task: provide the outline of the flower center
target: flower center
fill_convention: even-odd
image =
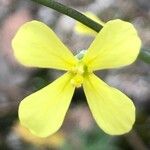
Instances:
[[[81,87],[82,82],[83,84],[84,75],[85,75],[87,71],[85,70],[87,70],[86,66],[79,62],[79,64],[70,72],[73,73],[73,78],[71,80],[71,84],[72,84],[76,87]]]
[[[79,86],[80,88],[82,84],[84,79],[84,76],[88,74],[88,70],[86,65],[82,62],[82,59],[85,53],[85,51],[81,51],[80,53],[75,56],[79,59],[79,60],[77,65],[70,71],[73,75],[73,78],[71,80],[71,84],[78,88]]]

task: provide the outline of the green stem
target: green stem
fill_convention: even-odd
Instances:
[[[55,1],[56,0],[30,0],[36,2],[45,6],[53,9],[61,13],[71,17],[92,29],[97,32],[99,32],[102,28],[103,26],[89,18],[83,14],[74,9],[64,5],[60,3]],[[138,58],[139,58],[145,62],[148,63],[150,63],[150,52],[148,51],[142,50],[141,48],[141,51]]]
[[[81,13],[72,8],[69,7],[57,2],[53,0],[31,0],[33,1],[48,7],[53,9],[61,13],[71,17],[72,18],[73,18],[78,21],[94,30],[97,32],[99,32],[102,28],[102,26],[98,23],[87,17]]]

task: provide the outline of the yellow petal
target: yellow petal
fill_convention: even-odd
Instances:
[[[135,121],[135,108],[133,102],[125,95],[120,91],[116,89],[109,86],[93,74],[89,75],[91,76],[86,77],[85,82],[84,80],[83,86],[88,102],[90,108],[95,119],[97,123],[107,134],[114,135],[120,135],[126,133],[130,131]]]
[[[75,25],[75,31],[80,34],[90,35],[95,36],[97,35],[97,32],[93,30],[85,25],[77,21]],[[90,12],[87,12],[83,14],[85,15],[96,22],[102,25],[103,26],[104,26],[104,22],[101,21],[94,13]]]
[[[27,66],[37,67],[48,68],[53,68],[67,70],[71,68],[76,62],[76,59],[70,51],[64,45],[58,38],[54,32],[47,26],[41,22],[35,21],[30,21],[32,22],[28,22],[21,26],[17,33],[12,42],[12,46],[14,50],[14,54],[19,62]]]
[[[103,28],[98,34],[93,42],[89,48],[83,59],[86,64],[88,65],[89,69],[97,70],[102,69],[110,68],[114,68],[123,66],[128,65],[135,61],[139,53],[140,47],[141,47],[141,43],[140,39],[137,34],[137,32],[132,24],[118,19],[107,22]]]
[[[34,134],[40,137],[45,137],[50,135],[54,133],[59,129],[63,122],[66,113],[70,103],[75,88],[74,88],[70,82],[70,81],[72,77],[73,76],[68,73],[67,73],[49,85],[25,98],[20,104],[19,109],[19,118],[21,122],[22,125],[28,129]]]

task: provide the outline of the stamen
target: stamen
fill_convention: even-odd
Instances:
[[[82,63],[82,58],[83,58],[86,51],[84,50],[83,50],[78,54],[76,56],[78,59],[79,60],[77,65],[70,71],[73,75],[73,78],[71,80],[71,84],[76,87],[78,88],[81,87],[82,84],[84,79],[84,76],[87,72],[87,68],[83,62]]]
[[[76,87],[78,88],[82,86],[81,85],[83,82],[83,76],[78,74],[72,79],[71,80],[71,84],[72,84]]]

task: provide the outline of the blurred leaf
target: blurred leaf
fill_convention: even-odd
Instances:
[[[119,150],[119,149],[116,144],[116,138],[115,138],[104,133],[103,131],[96,128],[95,128],[87,135],[87,137],[88,135],[87,140],[85,144],[86,146],[86,150],[100,150],[98,149],[107,150]]]
[[[150,63],[150,50],[144,49],[142,49],[139,55],[139,58],[145,62],[148,63]]]
[[[95,126],[92,130],[84,132],[85,131],[79,130],[75,130],[74,133],[72,141],[70,137],[69,141],[68,139],[61,149],[62,150],[71,150],[69,149],[76,150],[74,149],[91,150],[120,150],[120,148],[118,148],[117,143],[118,141],[116,137],[110,136],[104,133],[103,131],[96,127]]]

